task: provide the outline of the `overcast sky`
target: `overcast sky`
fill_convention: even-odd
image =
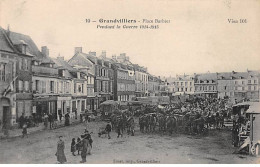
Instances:
[[[188,74],[205,72],[244,71],[247,69],[256,70],[260,70],[260,0],[254,0],[243,1],[219,0],[214,1],[172,0],[95,0],[91,1],[87,0],[7,0],[0,0],[2,2],[0,12],[0,25],[6,29],[8,24],[10,25],[10,30],[28,35],[34,40],[39,49],[46,44],[50,50],[50,56],[55,58],[59,54],[69,60],[74,55],[74,46],[82,46],[84,52],[95,51],[99,54],[102,50],[106,50],[108,58],[113,54],[118,55],[123,52],[127,54],[132,62],[147,67],[151,74],[163,76],[173,76],[184,73]],[[171,20],[171,24],[160,24],[159,30],[104,30],[95,28],[97,23],[86,24],[85,20],[85,19],[97,20],[101,18],[106,19],[134,19],[142,21],[142,19],[167,19]],[[247,19],[247,24],[242,24],[228,23],[228,19]]]

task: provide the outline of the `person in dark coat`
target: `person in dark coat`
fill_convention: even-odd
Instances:
[[[82,141],[82,152],[81,153],[82,161],[79,162],[81,163],[85,163],[86,162],[86,158],[89,145],[89,142],[86,137],[88,136],[85,134],[83,135],[81,135]]]
[[[23,125],[25,122],[24,112],[21,117],[19,119],[20,124],[20,128],[23,128]]]
[[[75,155],[76,149],[76,142],[74,137],[72,140],[71,147],[71,149],[72,155],[77,156]]]
[[[66,115],[65,113],[65,126],[69,126],[70,124],[70,117],[68,112]]]
[[[108,135],[108,139],[111,139],[110,134],[110,133],[112,129],[111,125],[108,121],[108,124],[107,124],[105,129]]]
[[[123,122],[122,118],[120,118],[117,125],[117,132],[118,134],[117,138],[119,138],[120,134],[122,138],[123,137],[122,130],[123,126]]]
[[[50,125],[50,129],[52,129],[53,125],[53,115],[51,114],[49,114],[48,118]]]
[[[23,128],[22,134],[24,135],[22,137],[24,138],[26,135],[28,139],[27,128],[27,123],[24,123],[22,128]]]
[[[63,139],[63,136],[59,136],[59,141],[57,143],[57,151],[55,155],[57,156],[57,161],[61,163],[61,164],[67,162],[67,160],[64,152],[65,146]]]

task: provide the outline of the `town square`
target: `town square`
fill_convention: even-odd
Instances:
[[[81,1],[31,1],[11,0],[0,2],[0,151],[0,164],[7,164],[255,164],[259,163],[260,145],[260,78],[259,53],[260,35],[259,20],[255,18],[258,12],[259,3],[252,2],[247,4],[241,1],[205,2],[200,1],[198,6],[191,1],[183,2],[153,0],[144,5],[136,1],[127,1],[113,2],[101,0],[94,4],[91,0]],[[241,15],[241,11],[246,4],[248,13]]]

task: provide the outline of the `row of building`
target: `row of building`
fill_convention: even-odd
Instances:
[[[187,75],[182,75],[165,79],[148,74],[147,68],[132,63],[124,52],[118,56],[114,55],[109,59],[104,51],[99,55],[94,52],[83,52],[83,47],[75,47],[75,52],[70,60],[66,61],[61,55],[56,58],[50,58],[48,47],[44,46],[39,50],[30,36],[6,30],[0,27],[0,127],[8,128],[17,125],[19,118],[23,113],[27,116],[32,116],[41,120],[44,114],[53,114],[57,120],[58,120],[68,112],[71,117],[78,118],[81,112],[88,111],[97,111],[101,103],[107,100],[113,100],[122,102],[135,100],[139,97],[154,96],[198,95],[199,96],[224,98],[228,98],[239,101],[243,99],[259,100],[259,93],[260,75],[259,71],[234,72],[220,73],[211,73]]]
[[[82,47],[76,47],[74,54],[70,60],[65,61],[63,57],[51,58],[49,54],[49,49],[44,45],[40,51],[30,36],[6,30],[0,27],[0,125],[4,128],[9,128],[17,125],[20,116],[24,113],[25,116],[34,118],[40,121],[44,114],[53,114],[55,119],[59,120],[67,113],[76,118],[83,112],[87,110],[96,111],[101,103],[107,100],[124,101],[128,101],[135,100],[136,97],[153,96],[159,96],[159,91],[160,79],[148,73],[147,68],[131,63],[128,56],[124,53],[118,56],[114,55],[109,59],[104,50],[99,56],[94,52],[83,53]]]
[[[180,75],[173,78],[167,78],[167,93],[172,96],[185,94],[190,95],[195,95],[207,97],[228,98],[234,101],[239,101],[247,99],[252,100],[259,100],[260,71],[251,71],[247,70],[246,72],[234,72],[236,71],[221,73],[210,73],[187,75]]]

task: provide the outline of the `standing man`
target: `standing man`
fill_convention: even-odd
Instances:
[[[70,118],[69,113],[66,113],[65,116],[65,126],[69,126],[70,124]]]
[[[122,131],[123,125],[123,120],[121,116],[118,121],[117,127],[117,131],[118,135],[117,138],[119,138],[120,134],[122,138],[123,137],[123,133],[122,135],[123,129]]]
[[[20,128],[23,128],[23,123],[24,125],[25,121],[24,113],[22,113],[22,115],[19,119],[20,124]]]
[[[110,122],[106,122],[108,123],[106,126],[105,130],[106,130],[108,135],[108,139],[111,139],[110,134],[110,133],[112,129]]]
[[[45,112],[44,115],[44,121],[45,129],[47,129],[48,125],[48,116]]]
[[[50,125],[50,129],[52,129],[53,125],[53,115],[51,114],[50,113],[48,117]]]
[[[86,139],[87,135],[88,134],[83,134],[82,136],[81,134],[82,141],[81,139],[82,143],[82,150],[81,155],[82,161],[79,162],[81,163],[85,163],[86,162],[86,158],[89,145],[89,141]]]

